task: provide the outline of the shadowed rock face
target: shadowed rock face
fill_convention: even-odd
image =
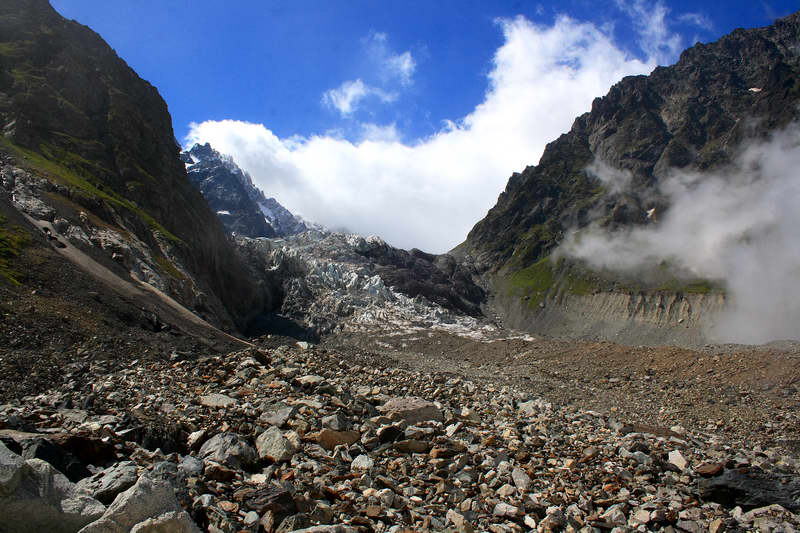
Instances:
[[[0,121],[8,150],[20,158],[32,159],[62,186],[57,194],[110,224],[134,235],[149,246],[158,247],[158,233],[170,241],[175,260],[189,273],[197,290],[208,296],[208,318],[220,325],[244,327],[251,314],[273,307],[272,294],[246,272],[221,226],[199,192],[189,183],[174,135],[167,106],[154,87],[142,79],[92,30],[75,22],[65,20],[44,0],[10,0],[0,3]],[[172,295],[192,308],[196,302],[186,302],[185,291],[176,290]],[[177,285],[184,283],[180,276],[173,276]]]
[[[497,272],[504,267],[523,268],[548,254],[562,239],[566,230],[595,222],[611,227],[645,222],[649,207],[667,208],[656,187],[669,169],[678,168],[703,172],[729,162],[744,139],[761,137],[798,119],[800,92],[800,14],[777,21],[773,26],[752,30],[738,30],[712,44],[698,44],[685,51],[674,66],[656,68],[651,75],[627,77],[612,87],[607,96],[594,100],[591,111],[577,118],[570,131],[548,145],[538,165],[511,176],[506,188],[485,218],[476,224],[459,250],[474,257],[479,270]],[[598,160],[612,168],[631,172],[630,188],[623,193],[611,194],[597,179],[586,173],[586,166]]]
[[[446,254],[438,255],[429,254],[416,249],[408,251],[392,247],[382,242],[373,242],[357,252],[374,262],[378,273],[386,286],[393,287],[398,291],[410,297],[423,296],[428,300],[445,308],[472,316],[483,316],[479,306],[485,301],[485,292],[473,282],[470,272],[451,256]]]

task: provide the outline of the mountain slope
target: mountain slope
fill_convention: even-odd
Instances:
[[[762,139],[798,119],[800,90],[800,14],[795,14],[762,29],[738,30],[712,44],[698,44],[685,51],[674,66],[656,68],[651,75],[628,77],[613,86],[605,97],[594,100],[591,111],[577,118],[570,131],[548,145],[538,164],[513,175],[495,205],[454,252],[469,258],[494,286],[499,313],[515,319],[515,325],[535,328],[553,320],[544,302],[568,296],[589,296],[625,285],[630,296],[668,284],[686,288],[703,280],[674,281],[675,272],[651,280],[618,278],[615,274],[592,272],[569,261],[551,261],[548,256],[563,242],[567,232],[593,224],[608,230],[650,223],[648,212],[662,214],[670,205],[659,186],[674,169],[702,173],[720,169],[733,160],[746,140]],[[622,175],[627,182],[625,188],[617,188],[597,176],[604,173]],[[623,304],[638,309],[638,304],[630,298]],[[691,291],[671,291],[679,296]]]
[[[149,281],[213,322],[227,328],[244,327],[253,314],[272,307],[273,297],[266,281],[254,278],[237,256],[222,227],[201,196],[188,181],[166,106],[156,89],[132,71],[96,33],[73,21],[66,21],[44,0],[10,0],[0,4],[0,123],[3,128],[2,149],[14,157],[17,164],[28,168],[51,184],[39,188],[25,186],[56,211],[47,217],[59,217],[80,228],[80,212],[86,213],[123,240],[132,239],[141,253],[123,256],[121,260],[136,276],[145,272]]]

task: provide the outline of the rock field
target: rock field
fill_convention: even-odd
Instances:
[[[800,479],[797,453],[783,444],[742,446],[728,436],[705,427],[655,427],[632,424],[621,410],[592,410],[580,402],[553,402],[522,382],[477,373],[436,371],[386,356],[378,358],[352,345],[350,350],[264,337],[252,349],[202,359],[174,354],[171,360],[98,361],[86,356],[63,368],[63,384],[36,396],[8,398],[0,413],[0,516],[8,517],[0,531],[222,531],[226,532],[473,531],[678,531],[796,531],[800,524]]]

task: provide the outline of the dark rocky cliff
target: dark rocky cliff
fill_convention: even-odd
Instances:
[[[21,163],[54,183],[48,193],[55,204],[70,206],[63,214],[68,220],[84,210],[120,232],[134,235],[153,251],[155,269],[168,280],[168,293],[219,325],[243,327],[251,315],[273,306],[269,283],[257,281],[240,261],[222,227],[198,191],[189,183],[174,135],[167,106],[154,87],[142,79],[91,29],[63,18],[44,0],[7,0],[0,4],[0,124],[3,129],[2,148]]]

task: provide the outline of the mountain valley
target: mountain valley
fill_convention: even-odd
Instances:
[[[497,203],[458,247],[443,255],[395,248],[379,237],[336,232],[289,212],[229,156],[201,143],[183,150],[176,141],[165,101],[91,29],[63,18],[44,0],[10,0],[0,5],[0,383],[0,532],[364,532],[449,531],[454,532],[797,531],[800,519],[800,342],[777,337],[759,345],[719,342],[713,326],[744,298],[725,282],[668,260],[633,271],[618,271],[573,252],[596,231],[606,235],[664,227],[678,208],[666,185],[678,171],[702,178],[733,169],[745,148],[790,130],[800,110],[800,14],[791,15],[766,28],[736,31],[715,43],[694,45],[675,65],[620,81],[546,149],[539,163],[513,175]]]

